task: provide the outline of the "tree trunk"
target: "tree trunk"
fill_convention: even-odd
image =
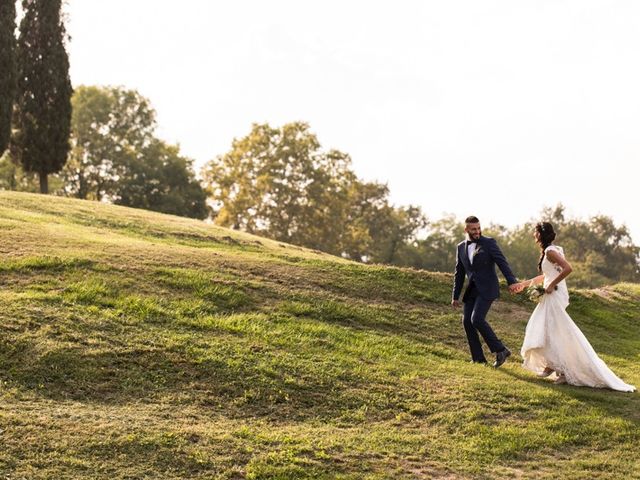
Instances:
[[[391,247],[386,261],[384,263],[388,264],[392,264],[392,262],[395,256],[397,248],[398,248],[398,243],[399,243],[397,238],[394,238],[391,243]]]
[[[39,173],[40,189],[40,193],[44,194],[48,194],[49,193],[48,188],[48,174],[44,173]]]

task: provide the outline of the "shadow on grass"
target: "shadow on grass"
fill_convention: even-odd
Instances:
[[[545,379],[540,379],[525,371],[517,372],[507,369],[500,369],[499,372],[509,376],[518,381],[526,382],[535,386],[544,388],[567,395],[581,402],[590,406],[597,407],[611,416],[615,416],[634,423],[636,425],[640,425],[640,395],[637,391],[632,393],[615,391],[608,389],[604,389],[566,385],[556,385],[552,381]]]
[[[80,258],[62,258],[54,256],[45,255],[43,256],[32,256],[15,259],[0,261],[0,273],[7,273],[7,272],[24,274],[37,272],[38,273],[44,272],[59,273],[84,269],[90,269],[96,264],[92,260]]]
[[[266,417],[274,421],[339,418],[363,408],[368,409],[368,418],[385,415],[403,402],[401,395],[393,395],[392,387],[385,384],[374,384],[346,368],[338,372],[324,373],[318,362],[310,361],[304,365],[288,365],[284,362],[278,363],[275,353],[253,352],[251,346],[243,357],[228,351],[202,357],[197,354],[170,348],[140,348],[123,351],[90,351],[83,347],[65,346],[37,355],[27,341],[9,343],[3,340],[0,344],[0,379],[44,398],[58,401],[69,400],[107,404],[122,404],[134,401],[163,402],[174,404],[200,405],[225,412],[226,416],[241,418],[252,417]]]

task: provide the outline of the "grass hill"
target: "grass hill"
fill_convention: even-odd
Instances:
[[[361,264],[186,219],[97,203],[0,191],[0,479],[141,479],[145,478],[268,479],[340,478],[344,479],[495,478],[604,479],[640,478],[640,395],[550,384],[521,369],[517,354],[501,370],[470,364],[459,316],[449,305],[451,276]],[[626,284],[595,291],[573,291],[570,313],[607,363],[626,381],[640,386],[640,286]],[[519,349],[532,302],[505,294],[490,313],[490,321],[515,354]]]

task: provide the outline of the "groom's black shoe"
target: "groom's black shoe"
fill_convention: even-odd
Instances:
[[[506,360],[511,354],[510,350],[506,348],[505,349],[501,351],[496,354],[496,360],[493,365],[496,368],[500,367]]]

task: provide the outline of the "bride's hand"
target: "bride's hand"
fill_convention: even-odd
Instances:
[[[551,285],[545,289],[545,293],[547,294],[551,294],[552,293],[556,290],[557,290],[557,286],[553,286]]]

